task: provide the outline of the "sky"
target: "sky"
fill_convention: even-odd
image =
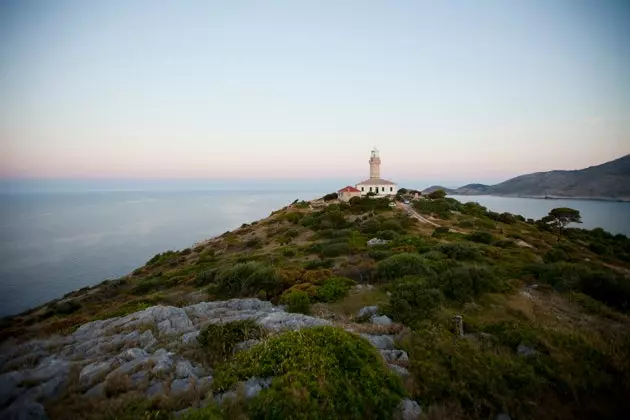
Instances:
[[[223,181],[282,180],[315,182],[323,178],[351,184],[367,178],[369,153],[375,145],[381,152],[383,178],[423,186],[437,183],[454,187],[471,182],[495,183],[525,173],[557,169],[579,169],[630,154],[630,2],[622,0],[384,1],[355,0],[283,1],[165,1],[113,0],[73,1],[5,0],[0,3],[0,179],[32,178],[36,179],[205,180]]]

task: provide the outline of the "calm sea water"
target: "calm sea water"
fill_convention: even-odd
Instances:
[[[17,313],[63,295],[67,292],[111,278],[120,277],[140,266],[158,252],[186,248],[198,241],[210,238],[248,222],[268,216],[271,211],[283,207],[297,198],[312,199],[330,191],[323,191],[185,192],[104,192],[0,194],[0,316]],[[456,197],[463,201],[476,201],[495,211],[517,213],[526,217],[541,218],[553,207],[568,206],[581,211],[586,229],[600,226],[611,232],[630,235],[630,203],[603,202],[576,200],[544,200],[480,196]]]
[[[463,202],[475,201],[495,212],[507,212],[521,215],[527,218],[539,219],[548,214],[551,209],[561,207],[569,207],[580,211],[583,224],[573,224],[572,226],[588,229],[600,227],[614,234],[621,233],[630,237],[630,202],[617,202],[586,200],[556,199],[542,199],[520,198],[489,196],[454,196],[448,196]]]
[[[249,222],[266,217],[273,211],[290,203],[297,198],[310,199],[323,195],[320,191],[287,192],[269,191],[241,192],[106,192],[4,194],[0,196],[0,316],[17,313],[63,295],[67,292],[111,278],[121,277],[142,265],[156,253],[189,247],[195,242],[210,238]]]

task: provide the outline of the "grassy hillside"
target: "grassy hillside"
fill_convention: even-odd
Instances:
[[[16,337],[21,339],[70,332],[88,321],[124,315],[159,303],[180,306],[198,301],[240,297],[253,297],[285,304],[290,310],[308,312],[340,322],[358,322],[357,311],[364,306],[378,303],[393,320],[403,324],[398,344],[408,352],[411,376],[404,381],[405,392],[424,406],[426,418],[489,418],[505,411],[513,418],[617,418],[630,407],[630,317],[630,240],[622,235],[614,236],[601,230],[568,229],[562,236],[543,225],[516,215],[494,213],[474,203],[463,204],[451,199],[413,201],[414,209],[442,226],[438,228],[417,221],[402,210],[390,207],[388,200],[363,198],[344,203],[336,201],[296,202],[262,219],[191,248],[158,254],[128,276],[76,291],[31,311],[2,321],[1,338]],[[463,317],[464,337],[456,335],[453,322],[455,314]],[[267,404],[288,409],[280,392]],[[368,247],[367,240],[380,237],[388,243]],[[231,360],[226,369],[242,369]],[[372,288],[350,287],[355,284],[371,284]],[[255,408],[260,418],[264,407]]]

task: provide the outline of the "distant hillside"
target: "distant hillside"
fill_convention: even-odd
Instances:
[[[522,175],[492,186],[481,184],[469,184],[456,189],[443,188],[448,194],[471,195],[491,195],[537,197],[597,199],[630,201],[630,154],[613,161],[579,170],[560,170]],[[422,192],[430,192],[441,187],[433,186]]]

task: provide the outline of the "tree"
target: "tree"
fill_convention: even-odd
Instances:
[[[440,189],[438,189],[428,194],[428,198],[433,199],[442,199],[446,197],[446,193],[444,190]]]
[[[541,221],[547,225],[557,230],[561,235],[564,231],[564,228],[570,223],[582,223],[581,218],[580,212],[577,210],[569,208],[555,208],[550,211],[548,215],[542,218]]]

